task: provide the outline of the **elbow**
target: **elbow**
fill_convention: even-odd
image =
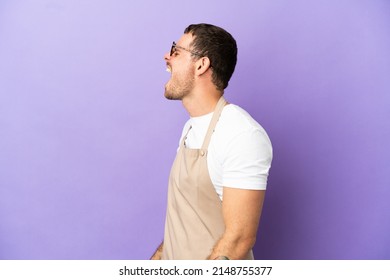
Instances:
[[[241,241],[242,246],[245,251],[247,251],[251,250],[254,246],[256,242],[256,236],[253,236],[245,238]]]
[[[234,253],[231,257],[234,259],[245,259],[250,250],[254,247],[256,240],[256,236],[237,236],[235,240],[233,242],[235,248]]]
[[[249,252],[251,251],[255,244],[256,240],[256,236],[254,236],[252,237],[242,238],[237,247],[237,259],[246,259],[248,255]]]

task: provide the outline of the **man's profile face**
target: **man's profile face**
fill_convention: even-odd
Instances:
[[[190,94],[194,87],[194,82],[195,66],[194,61],[191,54],[189,50],[191,50],[190,45],[194,37],[190,34],[184,34],[176,43],[176,47],[171,56],[168,52],[164,57],[167,65],[167,71],[171,72],[171,77],[169,81],[165,84],[165,92],[164,96],[168,99],[175,100],[182,100],[186,96]]]

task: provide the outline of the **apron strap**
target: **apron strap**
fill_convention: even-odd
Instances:
[[[215,109],[207,132],[201,149],[204,151],[207,151],[211,138],[221,114],[224,107],[227,103],[223,96],[221,96],[217,104]]]
[[[184,146],[186,146],[185,143],[186,140],[190,130],[192,129],[192,125],[191,125],[184,136],[183,137],[181,141],[180,146],[186,147]]]

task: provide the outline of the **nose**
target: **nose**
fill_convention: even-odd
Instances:
[[[168,52],[164,54],[164,60],[167,61],[170,59],[170,53]]]

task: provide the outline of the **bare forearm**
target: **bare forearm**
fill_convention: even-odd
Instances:
[[[156,250],[155,252],[150,259],[151,260],[161,260],[163,248],[163,241]]]
[[[216,244],[211,253],[208,259],[212,260],[217,259],[228,259],[235,260],[245,259],[248,253],[252,248],[255,242],[255,237],[246,237],[230,236],[226,233]]]
[[[255,243],[263,203],[264,199],[265,191],[256,191],[237,189],[224,187],[223,202],[223,212],[225,227],[225,231],[222,237],[215,245],[208,259],[215,259],[221,256],[224,256],[230,259],[245,259]]]

